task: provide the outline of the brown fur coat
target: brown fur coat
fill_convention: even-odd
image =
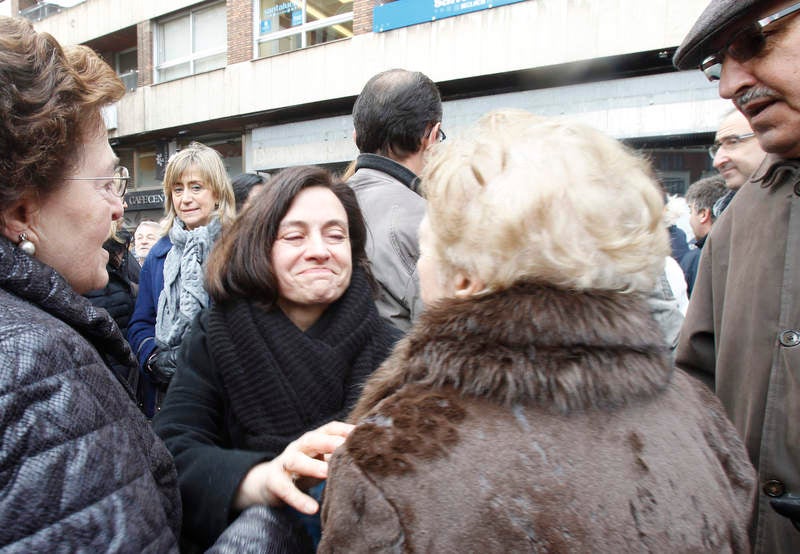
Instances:
[[[359,424],[332,460],[323,509],[323,538],[319,552],[749,552],[746,532],[755,481],[742,444],[712,393],[670,365],[668,350],[642,298],[612,293],[574,293],[525,283],[506,291],[468,300],[446,300],[427,311],[385,364],[368,382],[352,417]]]

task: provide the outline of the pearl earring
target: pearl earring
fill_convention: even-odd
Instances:
[[[36,249],[34,243],[28,240],[25,233],[19,233],[19,239],[18,246],[20,250],[29,256],[33,256]]]

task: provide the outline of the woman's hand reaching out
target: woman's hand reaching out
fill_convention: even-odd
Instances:
[[[314,514],[319,508],[318,503],[299,489],[295,483],[300,478],[327,479],[328,466],[327,461],[334,450],[343,443],[353,427],[349,424],[334,421],[306,433],[288,445],[280,455],[269,462],[263,462],[251,468],[240,485],[234,500],[234,507],[241,511],[252,505],[261,504],[272,506],[288,505],[303,513]]]

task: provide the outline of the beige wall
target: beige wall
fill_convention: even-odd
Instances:
[[[121,136],[294,105],[356,95],[371,74],[396,66],[423,71],[437,82],[676,46],[690,27],[708,0],[530,0],[520,3],[377,34],[371,33],[266,59],[240,62],[219,70],[158,85],[141,87],[120,101],[116,136]],[[148,0],[124,1],[125,9],[120,9],[121,0],[87,0],[87,2],[37,24],[38,29],[50,31],[63,43],[81,42],[197,2],[186,0]]]
[[[142,21],[151,19],[198,3],[197,0],[86,0],[85,2],[35,23],[37,30],[51,32],[62,44],[79,44],[137,24]]]

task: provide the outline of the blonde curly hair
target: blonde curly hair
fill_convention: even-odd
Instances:
[[[463,138],[442,143],[434,147],[422,176],[423,190],[428,203],[421,236],[423,254],[434,256],[440,279],[450,279],[459,271],[483,281],[486,292],[506,288],[519,281],[534,281],[574,290],[597,289],[627,292],[652,290],[669,252],[668,236],[662,222],[663,198],[648,163],[621,143],[588,126],[566,120],[540,117],[520,110],[498,110],[485,115]]]

